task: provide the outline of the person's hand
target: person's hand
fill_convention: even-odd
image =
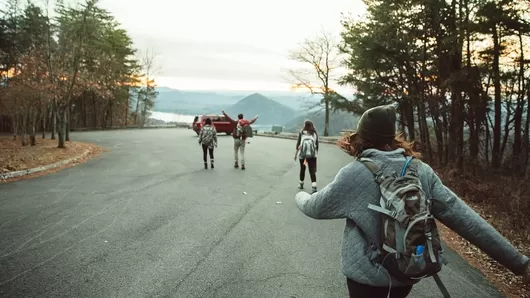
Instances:
[[[523,279],[522,280],[523,284],[530,284],[530,263],[528,263],[525,272],[523,275]]]

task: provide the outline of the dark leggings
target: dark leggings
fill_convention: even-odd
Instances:
[[[350,279],[347,279],[347,284],[350,298],[387,298],[389,289],[388,287],[377,287],[361,284],[354,281]],[[390,298],[404,298],[408,296],[412,289],[412,286],[405,286],[403,287],[392,287],[390,290]]]
[[[311,159],[307,159],[307,164],[309,168],[310,178],[311,178],[311,182],[316,182],[316,177],[317,163],[316,158],[309,158]],[[304,159],[300,159],[300,181],[304,182],[305,176],[306,166],[304,163]]]
[[[210,159],[212,162],[214,159],[214,149],[212,148],[208,148],[208,145],[204,145],[203,143],[202,147],[203,151],[203,160],[206,164],[207,160],[207,155],[209,151]]]

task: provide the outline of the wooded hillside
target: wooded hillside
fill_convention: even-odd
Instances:
[[[110,13],[99,7],[97,0],[87,0],[81,4],[69,7],[59,0],[52,8],[50,3],[10,0],[0,20],[0,68],[1,76],[0,101],[1,131],[13,130],[15,139],[18,135],[23,146],[29,144],[34,145],[37,132],[51,131],[51,136],[53,140],[57,131],[58,147],[64,147],[69,138],[68,131],[75,127],[96,128],[104,128],[114,126],[142,125],[156,98],[155,84],[151,77],[153,58],[147,54],[140,60],[130,37]],[[131,97],[136,99],[133,105]]]
[[[466,0],[436,0],[432,1],[414,0],[365,0],[368,13],[362,18],[344,17],[340,50],[345,57],[344,65],[350,72],[341,79],[343,84],[353,85],[357,89],[356,102],[342,103],[341,109],[352,110],[395,102],[399,103],[400,127],[410,140],[417,140],[425,158],[439,167],[455,170],[469,178],[466,192],[478,200],[487,200],[490,195],[500,210],[509,212],[512,223],[516,226],[523,226],[530,222],[530,198],[527,180],[529,164],[530,118],[529,99],[530,95],[529,56],[530,25],[527,12],[530,6],[528,1]],[[475,176],[484,184],[492,180],[498,181],[491,188],[469,189],[469,184]]]

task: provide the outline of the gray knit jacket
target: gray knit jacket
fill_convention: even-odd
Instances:
[[[341,169],[331,183],[316,193],[311,195],[302,191],[297,194],[295,199],[298,207],[304,214],[315,219],[347,219],[343,235],[342,248],[342,271],[346,277],[360,283],[375,286],[386,287],[390,285],[393,287],[403,285],[389,275],[385,268],[376,268],[369,259],[370,251],[370,245],[377,242],[373,238],[377,230],[377,214],[366,207],[370,203],[378,205],[380,193],[373,175],[365,165],[356,160]],[[482,250],[495,260],[517,275],[522,275],[529,263],[529,258],[523,255],[479,215],[475,212],[442,183],[429,165],[421,163],[418,169],[422,185],[427,196],[433,200],[432,212],[439,221]],[[390,170],[400,171],[405,162],[404,149],[386,152],[373,149],[363,151],[361,157],[369,157],[381,166],[385,166]]]

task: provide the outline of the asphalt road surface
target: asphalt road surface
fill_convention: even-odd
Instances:
[[[247,171],[233,169],[232,138],[224,135],[219,137],[219,146],[215,153],[216,169],[203,170],[202,153],[192,130],[183,129],[148,129],[74,133],[71,139],[97,143],[111,150],[84,164],[43,177],[0,185],[0,297],[287,297],[347,297],[345,281],[340,268],[340,247],[344,220],[319,221],[306,217],[295,206],[298,165],[293,159],[295,143],[291,140],[256,137],[247,145]],[[449,263],[441,275],[453,297],[502,297],[478,272],[453,253],[448,252]],[[341,166],[350,161],[348,157],[333,145],[322,145],[319,155],[318,176],[320,187],[330,182]],[[442,297],[435,284],[430,278],[416,286],[411,297]]]

